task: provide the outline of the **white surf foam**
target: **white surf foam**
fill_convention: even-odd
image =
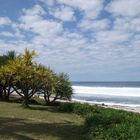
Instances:
[[[133,107],[140,107],[140,104],[126,104],[120,103],[108,102],[104,102],[90,101],[82,100],[76,99],[72,99],[72,101],[80,102],[83,103],[96,104],[103,105],[101,104],[112,106],[120,106]]]
[[[78,86],[72,86],[75,94],[78,95],[83,96],[87,96],[98,95],[98,96],[102,95],[117,96],[121,96],[132,97],[130,96],[135,97],[140,97],[140,88],[123,87],[94,87]]]

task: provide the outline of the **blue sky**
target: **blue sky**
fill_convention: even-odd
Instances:
[[[9,50],[14,50],[18,53],[22,53],[25,47],[36,51],[37,55],[36,59],[38,62],[51,67],[58,72],[65,72],[69,74],[72,81],[140,81],[140,7],[140,0],[66,0],[0,0],[0,54],[2,54]]]

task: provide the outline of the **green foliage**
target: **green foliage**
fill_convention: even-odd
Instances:
[[[7,58],[4,56],[0,56],[0,66],[1,66],[7,63]]]
[[[15,60],[16,58],[16,52],[14,51],[8,51],[6,55],[7,59],[10,60]]]
[[[53,72],[50,68],[44,68],[43,66],[39,65],[39,69],[41,70],[42,74],[45,77],[40,79],[43,84],[43,85],[40,91],[40,94],[44,94],[44,98],[46,102],[46,104],[54,104],[55,101],[59,99],[63,99],[70,100],[73,93],[72,91],[71,82],[70,84],[69,79],[67,75],[67,74],[62,73],[57,75],[57,74]]]
[[[10,94],[14,91],[12,90],[13,80],[13,76],[14,76],[12,72],[10,70],[7,65],[5,65],[1,67],[0,70],[0,77],[1,81],[0,79],[1,90],[2,88],[1,93],[1,98],[3,98],[3,99],[8,101],[9,99]]]
[[[58,96],[61,98],[65,97],[66,99],[70,100],[73,93],[72,89],[71,84],[69,81],[69,78],[67,74],[61,73],[56,77],[56,81],[55,92],[57,95]]]
[[[2,79],[0,82],[0,95],[5,97],[9,99],[10,94],[14,91],[22,97],[23,103],[24,106],[28,107],[29,102],[30,98],[36,94],[44,94],[44,98],[47,104],[48,103],[54,103],[57,99],[61,99],[64,98],[68,100],[69,98],[69,101],[72,95],[72,91],[71,84],[67,75],[63,73],[59,74],[57,74],[52,70],[49,68],[47,68],[42,65],[36,63],[33,59],[36,55],[35,51],[30,51],[26,48],[24,54],[21,55],[16,57],[15,52],[13,51],[7,52],[7,54],[2,56],[2,57],[5,61],[1,67],[0,70],[0,78]]]
[[[11,71],[7,65],[9,62],[9,61],[14,60],[16,59],[16,55],[15,51],[8,51],[6,55],[0,56],[0,80],[1,78],[0,83],[0,99],[2,99],[8,101],[9,99],[10,94],[13,92],[12,87],[13,75]]]
[[[140,125],[140,115],[138,114],[131,113],[123,111],[114,110],[110,109],[102,109],[102,110],[99,114],[95,114],[89,118],[87,116],[86,121],[89,124],[90,128],[90,136],[96,138],[94,139],[99,139],[99,138],[103,139],[120,140],[128,139],[133,140],[138,140],[140,137],[140,131],[139,133]]]
[[[91,112],[94,113],[99,113],[98,107],[96,106],[94,106],[90,107],[92,106],[88,104],[74,103],[60,103],[59,109],[64,112],[72,112],[79,115],[85,116],[89,113]]]
[[[9,51],[5,54],[7,55],[4,55],[0,56],[0,66],[6,65],[7,64],[9,60],[13,60],[16,59],[16,55],[15,51]]]
[[[90,139],[101,140],[139,140],[140,136],[140,114],[133,113],[129,112],[111,109],[103,108],[104,107],[93,106],[85,104],[75,103],[61,103],[60,106],[60,110],[64,112],[72,112],[80,115],[84,117],[85,119],[85,125],[88,131],[88,132]]]
[[[95,108],[97,107],[92,107],[88,104],[83,104],[77,103],[79,104],[76,103],[74,107],[74,113],[84,116],[85,116],[89,113],[91,112],[93,113],[97,113],[100,111]]]
[[[69,112],[69,113],[73,112],[74,108],[75,103],[74,105],[74,103],[60,103],[59,108],[60,111],[65,112]]]

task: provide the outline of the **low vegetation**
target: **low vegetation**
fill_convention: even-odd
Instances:
[[[87,133],[88,133],[87,137],[92,140],[92,139],[95,140],[139,140],[140,138],[140,114],[128,112],[125,111],[112,109],[100,107],[98,106],[92,106],[87,104],[71,103],[61,103],[60,106],[60,110],[64,112],[68,112],[73,113],[80,115],[85,118],[85,125],[87,129]]]
[[[47,106],[42,102],[45,100],[37,99],[37,97],[31,100],[30,104],[30,108],[22,108],[19,104],[14,102],[20,101],[11,99],[12,103],[8,102],[0,102],[0,140],[16,140],[20,139],[25,140],[71,140],[71,139],[76,140],[139,140],[140,136],[140,114],[123,111],[100,107],[95,105],[96,106],[91,106],[87,104],[73,103],[64,103],[56,102],[56,104],[52,106]]]

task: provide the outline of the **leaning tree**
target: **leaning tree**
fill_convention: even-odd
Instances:
[[[51,80],[48,80],[48,83],[44,84],[45,85],[43,91],[42,89],[44,96],[44,98],[46,102],[46,104],[50,104],[49,105],[54,103],[56,100],[61,99],[70,100],[72,96],[73,92],[71,84],[69,80],[69,78],[67,74],[62,73],[57,75],[58,74],[52,73],[51,74]]]

